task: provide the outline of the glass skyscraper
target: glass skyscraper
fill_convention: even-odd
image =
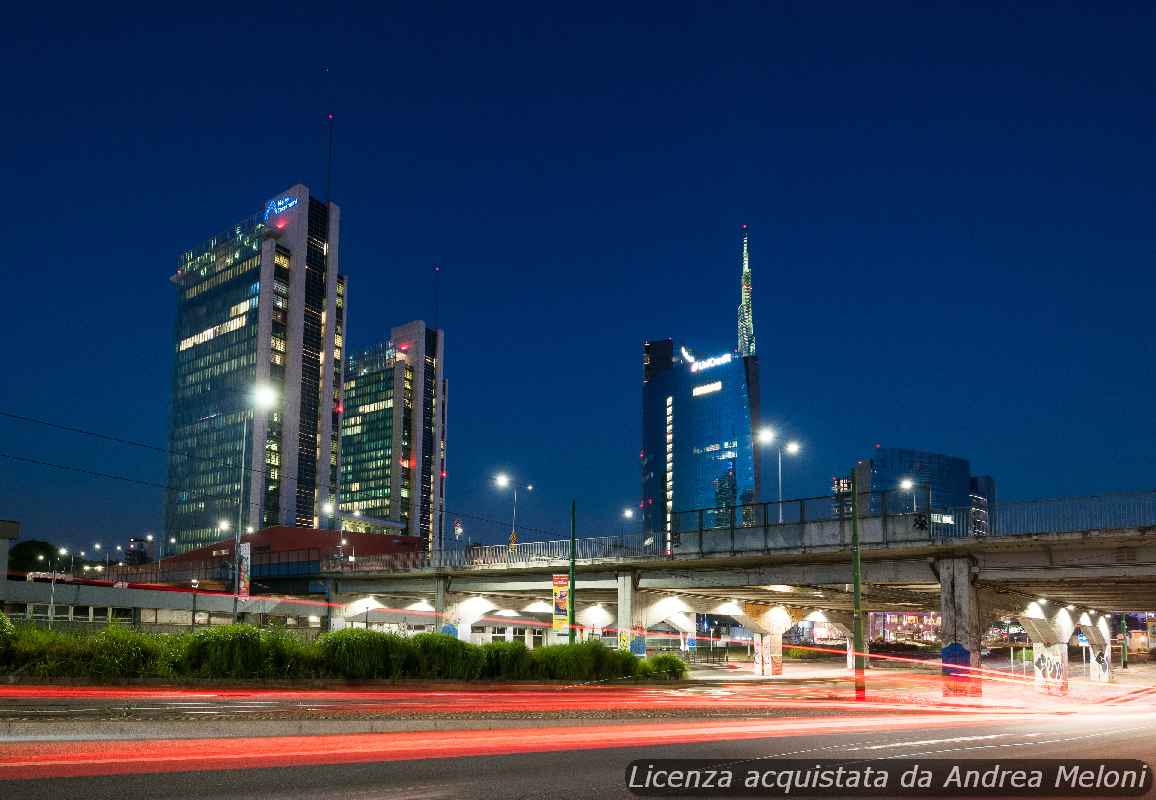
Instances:
[[[888,492],[888,511],[922,510],[948,513],[969,510],[973,532],[981,535],[989,531],[988,514],[995,502],[996,482],[991,476],[972,476],[968,459],[943,454],[911,449],[877,447],[869,460],[871,482],[870,490],[874,492]],[[872,495],[872,510],[878,510],[881,495]],[[909,480],[912,487],[909,492],[901,488]],[[930,501],[931,509],[921,508]]]
[[[172,281],[178,290],[175,332],[166,535],[176,537],[180,551],[217,541],[234,526],[257,529],[274,525],[316,527],[324,505],[337,500],[343,344],[345,329],[345,278],[338,274],[339,207],[313,197],[306,186],[296,185],[264,203],[260,211],[182,255]],[[268,407],[254,403],[255,392],[268,401]]]
[[[446,450],[446,382],[443,375],[444,333],[417,321],[392,329],[390,340],[349,356],[345,380],[345,414],[343,419],[340,509],[343,529],[371,531],[398,529],[420,538],[427,549],[439,549],[442,544]]]
[[[672,338],[645,342],[643,358],[643,438],[641,454],[643,523],[645,532],[656,534],[668,547],[678,513],[706,508],[703,523],[713,526],[730,513],[714,510],[757,502],[760,497],[760,473],[753,434],[758,424],[760,407],[758,373],[753,322],[747,229],[742,226],[742,277],[738,323],[738,344],[735,350],[706,356],[696,355],[686,346],[676,346]]]

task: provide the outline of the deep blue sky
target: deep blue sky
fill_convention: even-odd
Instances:
[[[621,508],[637,501],[642,339],[675,335],[703,352],[733,348],[739,284],[737,226],[751,225],[756,320],[766,414],[806,447],[787,472],[787,495],[817,494],[876,443],[959,453],[998,479],[1004,499],[1151,487],[1156,466],[1154,289],[1156,24],[1150,5],[1061,4],[1030,10],[825,3],[681,5],[553,10],[546,4],[375,5],[358,13],[277,3],[250,18],[226,6],[154,4],[141,11],[89,4],[34,19],[6,17],[0,67],[6,77],[2,219],[5,357],[2,408],[161,445],[165,444],[174,292],[168,281],[180,250],[256,210],[265,198],[298,181],[324,187],[325,112],[337,113],[335,199],[343,208],[341,267],[350,279],[349,345],[383,340],[392,325],[433,313],[431,263],[443,264],[441,310],[450,383],[449,507],[505,519],[509,502],[488,484],[495,469],[506,468],[539,486],[521,510],[526,523],[564,530],[569,498],[578,498],[582,533],[617,525]],[[161,526],[161,492],[0,460],[0,516],[23,520],[25,537],[107,541]],[[164,482],[163,457],[0,420],[0,451]]]

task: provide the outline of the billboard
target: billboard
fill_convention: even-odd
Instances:
[[[553,607],[553,631],[565,633],[569,628],[570,587],[568,575],[552,575]]]
[[[238,554],[238,595],[241,597],[248,597],[250,593],[251,563],[251,544],[246,542],[239,545]]]

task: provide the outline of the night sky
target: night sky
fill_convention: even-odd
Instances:
[[[275,2],[250,18],[227,6],[153,4],[140,11],[92,3],[34,18],[6,15],[0,63],[5,79],[3,231],[5,365],[1,409],[161,446],[166,445],[175,291],[168,279],[182,250],[258,210],[263,200],[297,182],[325,187],[325,112],[336,113],[334,200],[342,206],[341,269],[350,279],[349,348],[384,340],[393,325],[434,314],[432,263],[443,265],[439,322],[447,331],[449,509],[507,520],[510,502],[489,481],[502,468],[538,487],[518,508],[527,525],[565,531],[570,497],[578,499],[580,536],[614,532],[639,493],[641,342],[670,335],[707,355],[735,347],[739,224],[750,225],[756,326],[766,417],[805,446],[786,471],[787,496],[818,495],[877,443],[955,453],[998,479],[1001,499],[1152,488],[1156,459],[1153,413],[1156,180],[1156,20],[1149,4],[1062,4],[1031,10],[824,3],[619,6],[554,10],[547,4],[376,4],[360,13]],[[108,542],[163,526],[163,491],[0,459],[0,517],[22,520],[24,538]],[[163,455],[0,418],[0,452],[164,483]],[[470,518],[468,533],[496,541],[500,531]]]

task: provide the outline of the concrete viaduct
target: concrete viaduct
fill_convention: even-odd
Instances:
[[[861,517],[860,530],[864,611],[940,611],[943,642],[963,646],[973,667],[979,667],[980,638],[991,622],[1002,616],[1018,617],[1047,666],[1036,682],[1050,691],[1049,674],[1066,676],[1067,642],[1077,629],[1084,631],[1097,663],[1111,665],[1109,613],[1156,609],[1156,497],[1145,494],[1137,512],[1107,514],[1063,524],[1042,513],[1035,529],[976,536],[954,514],[900,514]],[[734,526],[680,533],[678,544],[663,554],[639,536],[579,540],[576,567],[578,622],[584,626],[618,631],[622,644],[660,621],[691,635],[699,612],[731,616],[757,635],[756,670],[765,675],[782,672],[782,634],[801,620],[826,621],[849,634],[851,621],[851,519],[841,518],[782,524]],[[428,610],[429,616],[468,640],[472,624],[494,613],[516,619],[549,607],[552,575],[567,572],[569,541],[474,548],[410,564],[384,558],[331,563],[326,578],[330,598],[352,620],[369,608]],[[1110,665],[1092,677],[1110,680]],[[1076,527],[1096,521],[1111,523],[1102,527]]]

